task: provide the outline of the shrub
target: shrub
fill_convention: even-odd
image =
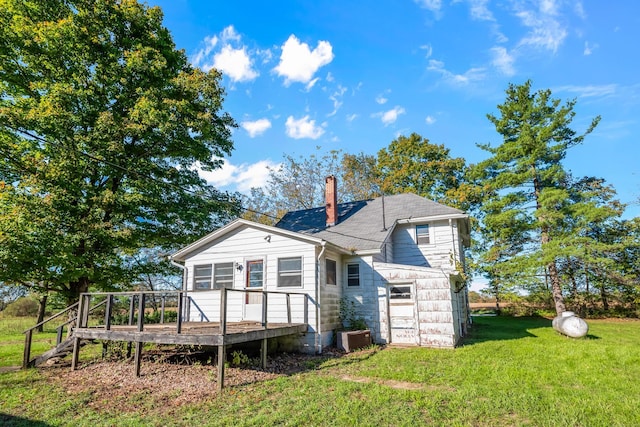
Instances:
[[[3,312],[5,315],[19,317],[32,317],[38,314],[39,305],[38,301],[31,297],[23,297],[7,305]]]

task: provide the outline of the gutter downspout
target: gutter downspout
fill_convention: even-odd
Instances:
[[[321,323],[320,294],[320,261],[324,254],[326,247],[325,248],[326,242],[323,241],[321,244],[321,250],[317,258],[316,279],[315,289],[316,297],[315,322],[315,327],[316,331],[314,343],[315,344],[316,354],[322,354],[322,340],[320,330]]]

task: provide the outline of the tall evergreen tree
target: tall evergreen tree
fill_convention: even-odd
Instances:
[[[499,146],[479,145],[492,156],[475,166],[475,172],[487,195],[481,207],[484,235],[499,236],[500,247],[496,250],[507,257],[490,256],[496,249],[488,248],[483,262],[493,264],[493,268],[510,277],[532,277],[548,274],[554,303],[558,314],[566,310],[557,261],[575,248],[566,227],[568,219],[582,214],[576,203],[571,203],[571,191],[567,173],[562,162],[570,148],[580,143],[597,125],[600,119],[596,116],[583,134],[577,134],[570,126],[575,115],[574,109],[575,101],[569,101],[562,105],[560,100],[551,98],[551,90],[531,91],[531,81],[519,85],[511,84],[506,91],[506,101],[498,107],[499,115],[488,114],[488,118],[495,126],[503,141]]]

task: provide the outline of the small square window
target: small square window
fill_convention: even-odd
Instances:
[[[348,264],[347,267],[347,285],[350,286],[359,286],[360,284],[359,264]]]
[[[431,243],[430,242],[430,232],[428,223],[423,225],[417,225],[416,228],[416,241],[418,245],[427,244]]]

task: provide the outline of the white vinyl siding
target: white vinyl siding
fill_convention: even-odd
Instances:
[[[429,223],[429,232],[430,244],[417,244],[419,226],[408,224],[400,224],[395,228],[392,238],[394,249],[392,263],[424,267],[440,268],[449,270],[453,270],[452,257],[455,247],[455,255],[459,260],[461,255],[459,238],[457,234],[458,230],[450,226],[448,220],[440,220]]]

